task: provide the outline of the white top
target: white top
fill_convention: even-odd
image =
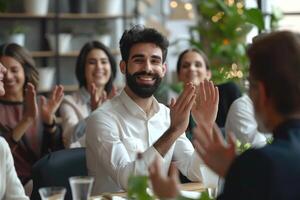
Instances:
[[[130,174],[148,174],[148,167],[156,155],[160,156],[156,149],[152,146],[163,134],[170,127],[170,118],[169,109],[165,106],[157,102],[155,98],[149,116],[128,96],[123,89],[121,94],[106,102],[102,106],[92,113],[87,122],[86,143],[87,147],[86,151],[88,174],[95,177],[95,181],[93,189],[93,195],[99,194],[103,192],[116,192],[127,188],[127,181]],[[180,171],[192,181],[201,181],[200,165],[202,162],[198,156],[190,142],[183,133],[172,146],[163,159],[163,170],[166,174],[172,159]],[[138,152],[142,152],[143,156],[141,168],[136,166],[136,156]]]
[[[0,137],[0,200],[29,200],[29,199],[25,194],[23,187],[16,173],[13,160],[10,149],[7,143],[4,138]]]
[[[253,146],[258,147],[264,146],[266,143],[266,136],[262,133],[257,130],[257,123],[255,119],[253,104],[251,100],[248,95],[243,95],[243,96],[235,100],[230,107],[227,117],[225,125],[225,129],[226,133],[233,132],[237,139],[242,143],[251,143]]]
[[[85,139],[84,135],[86,127],[86,119],[91,112],[90,103],[90,95],[87,90],[83,86],[79,90],[71,95],[66,95],[60,107],[60,114],[62,119],[63,137],[64,144],[66,148],[79,147],[85,146]]]

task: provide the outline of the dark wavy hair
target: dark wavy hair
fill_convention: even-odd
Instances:
[[[168,50],[169,42],[165,36],[164,36],[156,30],[152,28],[147,28],[141,25],[135,25],[129,30],[125,30],[121,38],[119,43],[122,59],[123,61],[127,62],[129,58],[129,54],[132,47],[134,45],[138,43],[153,43],[157,45],[162,50],[163,62],[165,62]]]
[[[179,75],[181,67],[182,61],[183,58],[186,53],[191,52],[195,52],[199,54],[203,59],[205,63],[207,71],[208,70],[210,69],[210,65],[207,55],[202,51],[198,49],[194,48],[190,48],[185,50],[181,53],[180,54],[178,58],[176,68],[178,76]]]
[[[250,61],[250,76],[253,81],[261,81],[265,86],[267,95],[272,99],[275,108],[281,115],[286,116],[300,111],[300,38],[300,34],[287,31],[279,31],[256,37],[252,44],[247,51]]]
[[[111,68],[111,74],[110,78],[106,84],[105,86],[105,90],[108,94],[111,92],[113,84],[116,74],[116,62],[112,54],[108,48],[102,43],[97,41],[92,41],[85,44],[80,51],[79,56],[77,57],[75,73],[80,87],[86,87],[86,83],[85,68],[86,60],[89,53],[91,51],[95,49],[99,49],[103,51],[104,51],[107,56],[108,57]]]
[[[0,46],[0,57],[4,56],[8,56],[13,58],[17,60],[22,66],[24,70],[25,76],[25,83],[23,87],[25,89],[26,86],[28,82],[32,83],[35,87],[36,88],[37,88],[39,80],[39,74],[36,68],[34,59],[32,57],[30,53],[23,47],[17,44],[13,43],[8,43]]]

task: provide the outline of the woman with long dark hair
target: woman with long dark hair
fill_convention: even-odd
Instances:
[[[100,42],[96,41],[92,41],[85,44],[81,50],[76,62],[76,76],[79,83],[79,90],[73,94],[65,96],[60,109],[60,113],[62,118],[63,136],[65,148],[85,146],[84,135],[86,124],[85,120],[93,110],[97,109],[106,99],[114,96],[115,90],[113,86],[113,81],[116,75],[116,63],[113,56],[108,48]]]

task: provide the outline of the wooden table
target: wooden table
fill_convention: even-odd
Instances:
[[[190,191],[202,192],[206,190],[206,189],[203,185],[202,183],[194,182],[193,183],[189,183],[181,184],[181,190]]]
[[[192,183],[186,183],[181,185],[181,190],[188,191],[202,192],[205,191],[205,188],[202,183],[194,182]],[[107,193],[107,195],[112,196],[127,197],[127,193],[125,192],[118,192],[116,193]],[[99,198],[103,195],[99,196],[93,197],[90,199],[94,200],[101,199]]]

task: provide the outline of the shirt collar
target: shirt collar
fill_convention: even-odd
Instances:
[[[285,140],[289,138],[289,134],[288,134],[290,130],[295,129],[300,129],[300,119],[290,119],[285,121],[276,127],[273,132],[274,138],[275,139],[285,139]]]
[[[80,95],[85,103],[90,104],[90,97],[91,99],[90,94],[85,87],[80,87],[79,92]]]
[[[150,118],[156,114],[158,111],[159,113],[159,104],[157,100],[153,97],[152,97],[153,99],[149,115],[148,117],[147,115],[141,107],[129,97],[124,89],[123,90],[120,95],[120,98],[122,102],[131,114],[135,116],[140,116],[146,119]]]

